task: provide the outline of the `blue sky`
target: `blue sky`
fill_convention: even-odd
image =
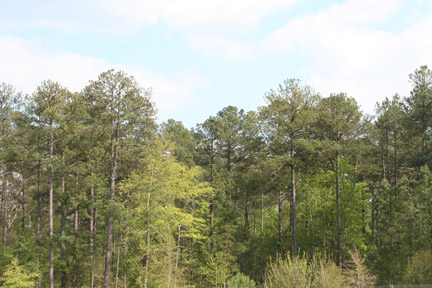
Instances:
[[[397,93],[407,97],[411,88],[407,75],[422,65],[432,66],[432,0],[350,0],[346,1],[294,0],[43,0],[36,1],[22,0],[0,0],[0,82],[10,83],[25,93],[32,93],[43,80],[50,79],[59,82],[73,91],[79,91],[91,80],[95,80],[100,73],[111,68],[120,69],[135,77],[142,87],[154,89],[152,99],[157,105],[159,122],[172,118],[183,122],[189,129],[230,104],[246,110],[255,110],[264,103],[264,94],[289,78],[296,78],[311,86],[325,98],[331,93],[344,92],[357,99],[364,112],[372,114],[376,102]]]

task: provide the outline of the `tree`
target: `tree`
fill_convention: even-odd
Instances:
[[[36,90],[36,91],[33,95],[33,99],[34,103],[33,110],[38,122],[42,127],[46,127],[48,138],[49,162],[48,166],[49,174],[49,270],[50,288],[54,288],[54,259],[53,236],[53,221],[54,217],[53,212],[54,208],[53,204],[54,184],[54,173],[55,169],[54,164],[54,149],[56,133],[56,130],[58,126],[58,120],[63,111],[65,97],[69,92],[63,87],[59,83],[48,80],[43,82]]]
[[[115,72],[113,69],[103,73],[99,76],[97,81],[91,81],[90,85],[85,88],[84,95],[88,102],[96,106],[100,115],[100,121],[105,121],[109,124],[110,136],[108,144],[111,153],[110,158],[110,168],[109,179],[110,183],[109,202],[109,206],[113,204],[116,187],[116,182],[118,175],[119,153],[121,146],[125,145],[128,141],[139,139],[144,140],[154,128],[154,110],[150,100],[151,90],[145,90],[139,87],[138,83],[130,76],[121,71]],[[110,281],[110,273],[113,215],[109,208],[107,220],[107,232],[104,283],[104,288],[108,288]]]
[[[425,153],[428,148],[428,141],[430,137],[430,128],[432,125],[432,117],[430,112],[432,108],[432,72],[426,65],[416,69],[413,73],[409,75],[410,80],[413,84],[413,88],[410,97],[406,98],[407,106],[410,117],[411,125],[421,138],[421,152]]]
[[[310,86],[300,86],[299,80],[290,79],[285,81],[279,87],[277,91],[271,90],[265,97],[268,105],[260,108],[261,116],[266,134],[272,150],[275,155],[283,156],[288,152],[288,156],[277,170],[281,170],[284,166],[288,165],[291,169],[291,203],[293,251],[294,258],[298,256],[297,229],[296,202],[296,175],[298,160],[297,154],[308,149],[307,131],[307,127],[315,121],[317,116],[315,108],[319,97]],[[279,234],[279,240],[281,243],[281,228]]]
[[[340,187],[341,176],[340,167],[340,160],[342,156],[348,157],[358,155],[356,141],[364,132],[362,120],[362,114],[357,103],[354,98],[350,98],[343,92],[338,94],[331,94],[329,97],[321,99],[318,105],[319,115],[315,128],[314,133],[320,141],[320,145],[327,160],[327,165],[334,167],[335,175],[335,193],[337,225],[337,251],[338,255],[337,260],[338,264],[342,269],[343,261],[343,251],[344,249],[342,241],[344,224],[341,206]]]
[[[194,135],[190,130],[186,129],[180,121],[176,121],[170,118],[167,122],[164,122],[160,125],[159,132],[160,135],[165,138],[171,143],[175,143],[174,151],[169,151],[175,154],[177,160],[191,167],[195,165],[194,160],[194,151],[196,144],[197,140]]]
[[[172,156],[166,156],[162,153],[167,150],[165,145],[158,145],[141,163],[141,169],[132,174],[130,178],[122,183],[121,189],[123,197],[128,197],[130,203],[128,208],[130,217],[130,224],[133,228],[130,237],[130,248],[135,250],[136,263],[142,263],[143,267],[134,267],[139,271],[142,287],[153,287],[157,283],[165,287],[175,287],[180,282],[184,281],[186,277],[181,275],[181,267],[187,247],[185,240],[199,241],[203,239],[204,225],[204,212],[207,208],[205,199],[212,189],[199,179],[201,172],[198,167],[189,168],[178,162]]]
[[[9,183],[13,183],[13,173],[11,165],[17,153],[17,148],[14,142],[16,139],[13,128],[16,121],[15,117],[22,103],[22,94],[17,92],[14,87],[5,83],[1,83],[0,88],[0,171],[1,177],[0,212],[0,232],[2,245],[7,245],[8,231],[11,227],[14,217],[17,212],[13,208],[16,204],[11,201],[13,198],[11,194],[14,189],[9,188]]]

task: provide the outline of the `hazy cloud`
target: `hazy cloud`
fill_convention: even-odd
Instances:
[[[96,80],[99,74],[111,68],[122,70],[135,78],[142,87],[153,89],[153,100],[156,104],[159,111],[159,118],[164,119],[168,118],[172,111],[180,109],[194,100],[194,92],[197,87],[205,86],[207,81],[204,77],[192,71],[181,71],[181,73],[170,78],[159,75],[139,65],[117,64],[108,62],[99,58],[88,57],[80,54],[63,52],[59,53],[53,53],[46,50],[36,42],[8,36],[0,37],[0,62],[3,66],[0,70],[0,81],[9,83],[25,93],[31,94],[42,81],[49,79],[57,81],[72,91],[80,91],[92,80]]]
[[[284,27],[272,32],[263,42],[263,52],[268,55],[273,53],[280,54],[292,53],[310,59],[311,65],[303,68],[302,72],[309,80],[308,84],[312,85],[325,96],[332,92],[346,92],[357,99],[365,111],[372,113],[374,108],[375,102],[387,96],[391,96],[397,92],[407,96],[410,86],[407,75],[422,65],[432,62],[432,37],[425,37],[432,26],[432,17],[421,19],[399,32],[388,31],[379,28],[381,23],[386,23],[394,14],[399,13],[403,2],[390,0],[378,1],[351,0],[342,5],[333,5],[327,9],[311,15],[305,15],[288,21]]]

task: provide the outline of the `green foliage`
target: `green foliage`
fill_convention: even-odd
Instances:
[[[270,263],[268,273],[267,279],[267,283],[268,287],[276,288],[280,288],[284,287],[289,288],[304,288],[311,287],[312,281],[312,274],[313,272],[310,265],[308,265],[306,258],[301,258],[301,257],[292,259],[289,255],[284,259],[278,256],[275,262]]]
[[[407,266],[405,273],[403,277],[403,282],[407,284],[428,284],[432,283],[432,252],[429,248],[428,250],[420,250],[415,253],[410,259]]]
[[[11,264],[7,265],[5,270],[1,278],[0,277],[0,282],[2,287],[18,288],[30,288],[34,287],[38,283],[37,280],[39,277],[39,275],[35,273],[25,271],[23,267],[18,264],[18,260],[15,258],[13,258]]]
[[[313,269],[313,279],[311,287],[316,288],[343,288],[347,287],[347,281],[343,274],[342,270],[333,262],[325,257],[314,256],[312,265]]]
[[[252,288],[256,287],[256,283],[251,279],[247,276],[241,273],[238,273],[232,277],[228,282],[228,287],[231,288]]]
[[[130,246],[135,252],[129,251],[129,257],[136,258],[135,263],[139,266],[130,268],[140,270],[144,269],[140,263],[146,263],[147,259],[142,257],[148,257],[148,280],[153,286],[170,287],[177,281],[182,282],[186,278],[181,274],[185,250],[180,248],[191,242],[201,242],[205,237],[203,231],[205,230],[204,221],[201,217],[207,206],[205,199],[212,189],[198,179],[201,173],[198,167],[190,168],[178,162],[174,158],[163,153],[168,147],[161,144],[156,147],[149,156],[142,161],[142,168],[131,175],[129,179],[123,182],[120,188],[122,197],[128,201],[127,214]]]
[[[356,101],[343,92],[322,98],[310,87],[290,78],[265,95],[266,104],[255,112],[227,106],[191,131],[174,119],[163,123],[156,134],[151,89],[142,89],[130,75],[112,70],[103,73],[79,93],[72,93],[54,81],[44,81],[28,99],[8,84],[0,85],[0,268],[7,280],[38,274],[40,278],[27,278],[43,287],[48,285],[49,188],[53,185],[53,237],[55,285],[61,287],[89,287],[92,274],[94,279],[93,287],[101,287],[106,275],[120,287],[251,287],[265,283],[271,287],[366,287],[372,283],[371,273],[366,267],[371,267],[377,284],[424,283],[431,262],[429,250],[432,244],[432,150],[431,146],[432,72],[423,65],[409,76],[414,88],[408,98],[394,96],[377,105],[375,123],[362,113]],[[311,257],[281,258],[268,264],[278,254],[293,255],[298,248]],[[104,265],[108,235],[112,238],[109,265]],[[11,262],[15,257],[21,262]]]

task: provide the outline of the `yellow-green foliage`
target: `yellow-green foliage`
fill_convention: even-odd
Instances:
[[[270,265],[267,282],[267,287],[278,288],[302,288],[311,287],[312,272],[313,272],[311,268],[308,264],[306,259],[300,257],[293,259],[288,255],[286,259],[278,257],[275,262],[271,263]]]
[[[432,283],[432,250],[420,250],[410,259],[405,273],[403,279],[404,283],[415,284],[428,284]]]
[[[133,173],[120,187],[121,195],[128,198],[128,213],[129,247],[135,247],[135,265],[129,265],[129,271],[133,271],[143,279],[135,279],[142,282],[147,276],[150,287],[182,287],[185,282],[182,263],[186,260],[184,256],[188,251],[189,246],[182,245],[186,241],[202,241],[205,236],[205,221],[202,217],[202,210],[207,209],[206,197],[211,191],[210,187],[199,179],[201,171],[197,166],[190,168],[178,162],[171,155],[162,152],[170,150],[163,145],[157,145],[142,162],[141,169]],[[145,267],[147,256],[149,260],[147,270]],[[129,281],[136,281],[131,277]]]
[[[347,281],[344,276],[341,270],[335,263],[328,259],[324,258],[315,257],[313,264],[314,269],[312,285],[311,287],[316,288],[340,288],[347,287]]]
[[[256,283],[251,279],[247,276],[241,273],[239,273],[234,276],[228,281],[228,287],[231,288],[252,288],[256,287]]]
[[[357,249],[354,249],[349,252],[351,259],[348,263],[346,272],[346,276],[348,280],[351,287],[359,288],[374,287],[375,277],[371,274],[369,270],[364,263],[363,259]]]
[[[300,257],[293,259],[289,256],[285,259],[278,257],[276,261],[270,264],[265,287],[272,288],[288,288],[292,287],[301,288],[305,287],[320,288],[346,288],[350,287],[360,288],[373,287],[375,278],[369,272],[357,250],[353,250],[350,254],[352,259],[350,264],[344,272],[330,259],[325,256],[316,256],[309,260],[305,257]]]
[[[28,288],[35,287],[38,274],[25,271],[22,266],[18,265],[18,261],[15,257],[10,264],[6,266],[6,270],[5,271],[0,279],[0,286],[4,287],[17,288]]]

